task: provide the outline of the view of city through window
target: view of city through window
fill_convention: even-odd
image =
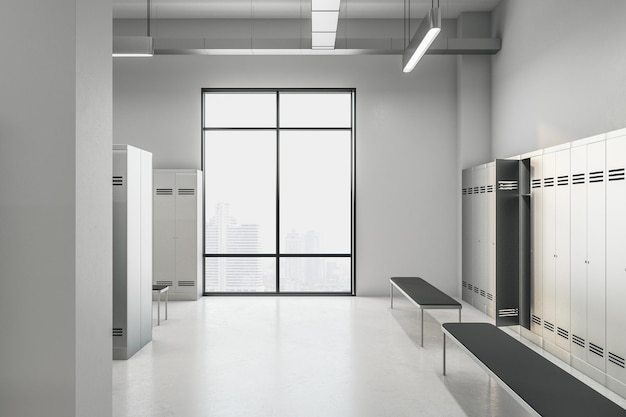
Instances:
[[[353,293],[353,147],[353,90],[267,91],[203,90],[203,165],[205,180],[205,293]]]

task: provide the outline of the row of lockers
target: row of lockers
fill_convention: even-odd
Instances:
[[[531,330],[542,338],[544,345],[553,346],[571,355],[573,365],[584,371],[606,375],[608,384],[623,392],[626,385],[626,261],[626,181],[624,175],[626,164],[626,130],[586,139],[547,149],[530,159],[531,175]]]

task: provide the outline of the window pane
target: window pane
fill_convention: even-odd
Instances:
[[[312,127],[335,128],[347,128],[351,127],[351,93],[280,93],[280,123],[281,127]]]
[[[205,191],[205,251],[210,254],[275,253],[276,247],[276,133],[272,131],[210,131],[205,133],[204,151]]]
[[[350,258],[338,258],[280,258],[280,292],[351,292],[351,265]]]
[[[205,292],[276,292],[276,262],[275,258],[242,257],[222,257],[212,258],[205,258]]]
[[[351,250],[351,137],[350,131],[289,131],[281,133],[280,148],[280,224],[281,236],[280,247],[281,253],[321,253],[348,254]]]
[[[276,93],[212,93],[204,95],[204,127],[220,127],[224,128],[241,127],[276,127]]]

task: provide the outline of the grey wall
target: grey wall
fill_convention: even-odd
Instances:
[[[430,279],[443,290],[458,295],[457,194],[456,58],[429,55],[409,74],[402,74],[399,56],[257,57],[158,56],[150,59],[116,59],[113,64],[114,142],[134,145],[153,152],[154,168],[200,168],[200,95],[202,87],[356,87],[357,96],[357,295],[388,295],[388,277],[395,275],[417,275]]]
[[[0,303],[0,415],[18,417],[111,416],[111,122],[111,2],[99,0],[67,0],[51,2],[10,0],[3,2],[0,17],[0,45],[3,55],[0,65]]]
[[[494,13],[495,33],[503,39],[502,51],[492,59],[493,112],[492,116],[493,158],[507,157],[613,130],[626,127],[626,49],[624,45],[626,30],[623,20],[626,15],[626,2],[619,0],[586,1],[582,0],[525,1],[503,0]]]

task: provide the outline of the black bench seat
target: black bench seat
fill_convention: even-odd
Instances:
[[[458,309],[459,313],[459,323],[461,319],[462,304],[441,291],[423,279],[418,277],[392,277],[390,280],[390,299],[391,309],[393,309],[393,300],[394,288],[396,289],[411,301],[420,310],[421,332],[421,346],[423,346],[423,317],[425,309]]]
[[[446,363],[445,350],[446,338],[450,338],[475,361],[524,407],[533,415],[547,417],[555,417],[626,416],[626,410],[530,348],[491,324],[487,323],[446,323],[442,325],[443,334],[443,374],[446,375]]]

